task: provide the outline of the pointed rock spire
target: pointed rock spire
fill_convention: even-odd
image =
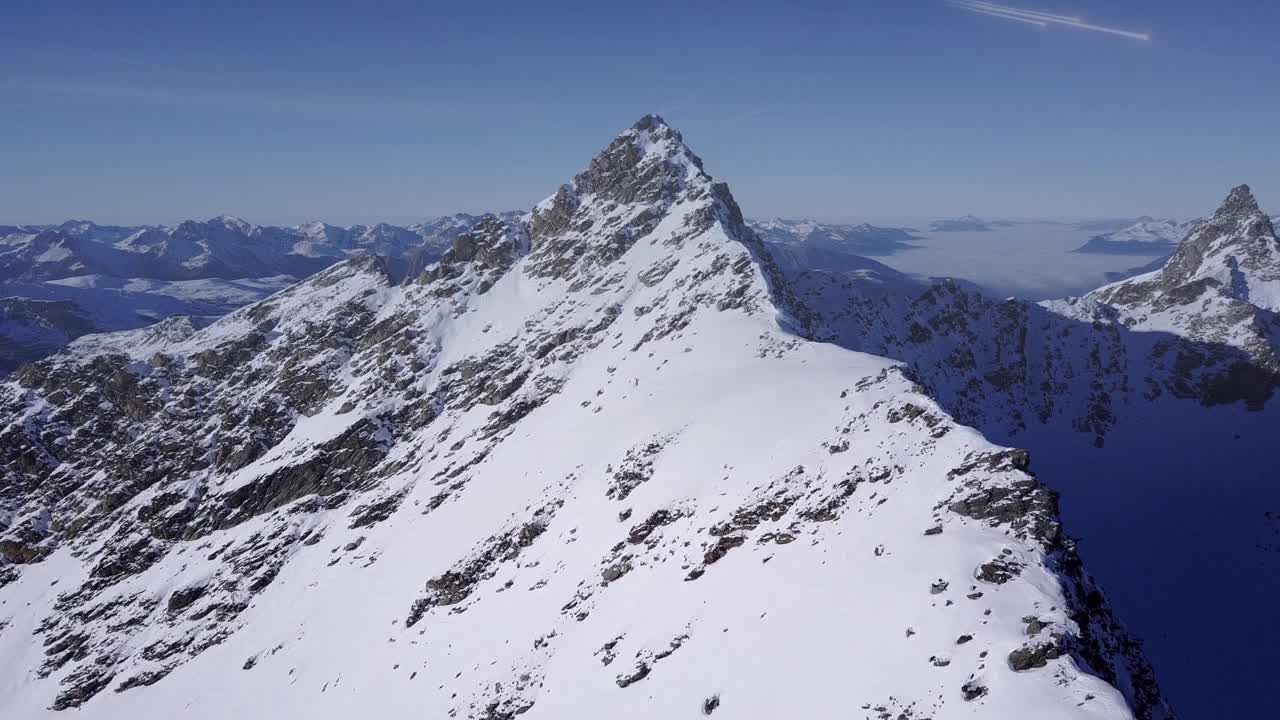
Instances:
[[[1181,242],[1160,274],[1161,285],[1167,290],[1181,286],[1197,279],[1210,278],[1222,283],[1228,265],[1249,274],[1270,277],[1279,273],[1275,233],[1269,218],[1262,212],[1248,185],[1240,185],[1232,189],[1224,201],[1211,218],[1193,228]]]
[[[638,238],[650,233],[676,206],[684,206],[683,214],[709,218],[718,217],[717,204],[737,210],[725,187],[715,184],[703,168],[702,160],[685,145],[682,135],[658,115],[647,114],[618,136],[588,164],[587,168],[532,210],[529,227],[532,252],[529,272],[536,277],[566,277],[585,267],[607,265],[622,256]],[[724,216],[730,219],[734,213],[729,209]]]
[[[1260,208],[1256,199],[1253,195],[1250,188],[1246,183],[1232,189],[1223,203],[1215,213],[1214,218],[1226,216],[1238,217],[1242,215],[1260,212]]]

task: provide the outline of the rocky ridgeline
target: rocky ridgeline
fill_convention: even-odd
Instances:
[[[961,703],[993,717],[1076,717],[1080,707],[1099,717],[1172,717],[1140,648],[1121,628],[1060,525],[1056,496],[1031,474],[1027,454],[995,447],[958,425],[926,393],[931,385],[962,420],[974,377],[1005,389],[1009,418],[1033,390],[1027,351],[1040,318],[1024,306],[991,303],[945,285],[911,301],[916,321],[891,333],[884,299],[854,298],[838,309],[829,302],[839,279],[789,276],[747,227],[726,185],[714,182],[674,128],[648,115],[522,221],[492,217],[457,237],[442,259],[400,283],[377,257],[352,259],[210,325],[118,339],[23,367],[0,390],[0,654],[38,646],[21,691],[0,703],[19,715],[48,709],[178,707],[211,688],[269,702],[318,664],[338,675],[289,700],[295,714],[338,714],[356,707],[491,719],[543,712],[549,717],[579,716],[606,690],[620,716],[751,707],[759,689],[817,709],[909,707],[933,713]],[[812,338],[932,353],[948,371],[938,377],[802,339],[778,324]],[[983,357],[965,356],[983,318],[1024,341]],[[805,670],[782,679],[750,658],[752,648]],[[796,633],[838,633],[821,657],[801,650]],[[807,691],[831,669],[846,678],[848,697]],[[337,693],[341,678],[376,689],[373,700]],[[1103,371],[1120,351],[1088,359]],[[63,567],[52,590],[42,570]]]

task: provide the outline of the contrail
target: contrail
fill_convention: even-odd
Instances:
[[[977,0],[948,0],[949,4],[970,12],[1046,27],[1051,24],[1104,33],[1149,42],[1151,38],[1149,34],[1086,23],[1081,18],[1042,12]]]
[[[1047,22],[1013,14],[1008,14],[1001,12],[973,7],[965,7],[964,9],[977,13],[1038,26],[1043,28],[1049,27]],[[952,3],[959,5],[958,3]]]
[[[1035,17],[1039,19],[1051,22],[1078,23],[1083,22],[1082,18],[1071,16],[1060,15],[1016,8],[979,0],[956,0],[955,4],[974,6],[1006,14],[1015,14]]]

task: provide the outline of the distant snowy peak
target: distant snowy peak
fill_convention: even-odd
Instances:
[[[301,237],[303,242],[313,243],[319,246],[340,249],[350,248],[351,244],[351,231],[347,228],[336,226],[320,221],[315,221],[295,226],[289,229],[296,231]]]
[[[1199,221],[1182,221],[1170,219],[1155,219],[1145,215],[1129,225],[1094,236],[1084,245],[1074,251],[1078,253],[1125,254],[1152,255],[1170,251]]]
[[[20,228],[17,232],[0,237],[0,282],[18,279],[27,280],[41,280],[95,272],[100,269],[101,260],[90,252],[92,244],[58,229],[46,229],[32,232],[27,228]]]
[[[965,215],[958,218],[946,218],[933,221],[930,226],[932,232],[983,232],[993,230],[997,228],[1011,226],[1011,222],[1003,220],[987,220],[971,215]]]
[[[756,238],[746,227],[740,211],[724,183],[715,183],[703,169],[702,160],[684,144],[682,136],[659,116],[649,114],[619,136],[580,173],[533,209],[529,225],[531,249],[527,270],[533,276],[563,278],[584,274],[593,268],[608,265],[624,255],[641,236],[672,233],[667,242],[674,244],[703,233],[718,223],[733,240],[746,243]]]
[[[918,237],[907,229],[894,227],[880,227],[868,223],[850,224],[823,223],[807,219],[797,220],[776,218],[768,220],[748,220],[748,224],[768,245],[800,247],[802,252],[830,252],[866,256],[885,256],[916,247],[913,241]]]
[[[69,220],[56,228],[69,236],[99,242],[114,242],[124,238],[136,231],[136,228],[119,226],[103,226],[87,220]]]
[[[1184,236],[1191,223],[1167,219],[1160,220],[1144,217],[1128,227],[1110,233],[1106,236],[1109,240],[1157,243],[1176,243]]]

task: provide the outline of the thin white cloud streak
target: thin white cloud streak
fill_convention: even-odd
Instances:
[[[968,7],[963,8],[975,13],[986,15],[1003,19],[1016,21],[1037,26],[1043,28],[1048,28],[1048,22],[1011,14],[983,9]]]
[[[1078,23],[1084,21],[1079,17],[1060,15],[1011,7],[988,2],[984,0],[957,0],[958,4],[979,7],[1002,13],[1014,13],[1027,16],[1033,16],[1039,19],[1051,22],[1057,22]]]
[[[1040,12],[975,0],[949,0],[949,4],[970,12],[1012,20],[1033,21],[1029,24],[1044,23],[1108,34],[1143,41],[1151,41],[1150,34],[1136,32],[1115,28],[1086,23],[1077,18]]]

